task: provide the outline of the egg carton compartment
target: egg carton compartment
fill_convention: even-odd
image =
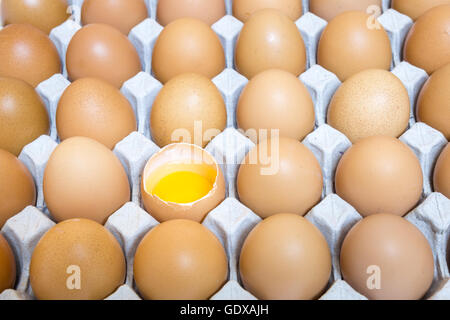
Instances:
[[[316,114],[316,129],[302,141],[315,155],[323,169],[324,177],[323,200],[305,216],[319,228],[326,238],[332,253],[333,268],[328,288],[320,299],[366,299],[348,285],[342,278],[339,265],[339,252],[342,241],[348,231],[361,217],[357,211],[334,193],[334,174],[338,161],[351,144],[343,134],[326,124],[326,116],[328,105],[334,93],[341,84],[335,75],[315,63],[318,40],[327,23],[308,11],[307,1],[303,1],[305,13],[296,23],[305,41],[308,62],[306,72],[299,77],[309,90],[314,102]],[[226,69],[212,80],[221,92],[227,108],[228,128],[210,142],[206,148],[216,159],[224,173],[227,184],[227,198],[207,215],[203,224],[215,233],[225,248],[229,261],[229,281],[211,299],[224,300],[257,299],[241,285],[238,269],[239,253],[246,236],[261,219],[238,200],[235,182],[240,163],[254,144],[236,129],[235,110],[240,94],[248,80],[234,70],[234,47],[243,24],[230,15],[232,1],[226,1],[228,14],[212,26],[222,42],[226,55]],[[121,161],[127,173],[132,191],[131,200],[109,218],[105,226],[112,232],[121,245],[127,259],[127,270],[126,283],[107,299],[140,299],[133,278],[133,259],[136,248],[142,237],[158,223],[153,217],[142,209],[140,190],[141,173],[146,162],[159,148],[151,140],[149,121],[151,106],[162,85],[151,75],[151,56],[154,43],[163,28],[154,20],[157,1],[151,0],[147,2],[150,16],[131,31],[129,38],[136,48],[141,59],[143,71],[123,84],[121,91],[130,102],[136,114],[138,129],[116,145],[114,152]],[[437,156],[447,142],[442,134],[422,123],[415,123],[413,111],[417,95],[427,77],[425,72],[401,60],[401,46],[409,24],[397,11],[387,10],[389,1],[383,1],[385,13],[378,19],[388,32],[392,43],[395,68],[391,71],[402,80],[408,90],[412,108],[410,128],[400,139],[409,145],[419,158],[424,174],[423,202],[407,216],[426,236],[432,246],[436,264],[434,284],[427,296],[433,299],[450,299],[449,273],[445,258],[445,251],[449,235],[449,222],[446,218],[450,212],[450,200],[441,194],[432,193],[431,176]],[[40,84],[37,89],[45,103],[51,117],[51,131],[49,136],[43,136],[24,148],[19,158],[24,162],[32,174],[38,189],[36,207],[28,207],[8,221],[1,231],[11,244],[18,263],[18,277],[14,290],[7,290],[0,294],[0,299],[32,299],[33,295],[29,282],[29,262],[35,245],[42,235],[54,225],[44,201],[42,189],[43,173],[48,159],[59,141],[55,123],[55,115],[59,98],[70,83],[67,79],[67,72],[63,71]],[[57,48],[63,62],[68,44],[74,33],[80,28],[79,15],[82,0],[72,0],[74,17],[53,30],[50,36]]]

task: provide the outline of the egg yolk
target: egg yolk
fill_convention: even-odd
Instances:
[[[208,178],[198,173],[187,171],[178,171],[167,175],[160,180],[155,186],[152,191],[152,194],[164,201],[178,203],[190,203],[200,199],[207,195],[212,189],[213,185]]]

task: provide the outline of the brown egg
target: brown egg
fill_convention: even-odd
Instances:
[[[84,25],[96,23],[100,23],[109,25],[121,31],[123,34],[128,35],[132,28],[133,28],[148,17],[148,11],[144,0],[85,0],[82,6],[81,17],[82,24]]]
[[[332,98],[328,111],[328,117],[327,121],[330,125],[346,135],[352,143],[364,138],[377,135],[384,135],[397,138],[407,129],[410,116],[410,103],[408,93],[401,81],[393,74],[385,70],[375,69],[370,69],[358,73],[352,76],[341,85]]]
[[[272,139],[261,142],[248,153],[240,167],[237,178],[237,190],[241,202],[261,217],[265,218],[281,212],[286,212],[304,215],[315,205],[320,201],[322,192],[323,182],[322,172],[319,163],[311,151],[297,140],[289,138]]]
[[[62,142],[51,154],[44,173],[43,188],[45,201],[52,216],[56,221],[61,221],[74,218],[86,218],[104,224],[108,217],[130,200],[130,188],[124,168],[118,158],[104,145],[92,139],[83,137],[73,137]]]
[[[423,69],[430,75],[438,69],[444,66],[450,62],[450,5],[441,5],[428,11],[419,18],[410,30],[406,38],[403,53],[404,59],[408,62],[418,67]]]
[[[164,26],[180,18],[193,18],[201,20],[209,25],[213,24],[226,15],[225,0],[158,0],[156,18],[159,23]]]
[[[21,79],[35,87],[41,82],[48,79],[53,75],[61,72],[61,64],[59,56],[55,46],[45,33],[30,25],[20,24],[11,24],[0,30],[0,77],[11,77]]]
[[[357,11],[369,13],[373,13],[371,6],[378,6],[381,15],[381,11],[382,1],[380,0],[335,0],[309,0],[309,11],[324,19],[329,21],[344,12],[349,11]]]
[[[222,45],[218,37],[212,29],[205,23],[199,20],[191,18],[183,18],[175,21],[166,26],[158,37],[154,47],[152,61],[152,67],[153,73],[157,79],[164,83],[176,76],[185,73],[194,72],[212,78],[219,74],[225,67],[225,57]]]
[[[237,119],[238,127],[244,130],[247,136],[256,143],[262,138],[261,135],[271,138],[271,130],[278,130],[281,136],[288,137],[299,140],[303,140],[305,136],[313,130],[315,121],[315,117],[314,106],[310,95],[304,84],[296,77],[287,71],[276,69],[271,69],[260,73],[251,80],[249,82],[242,92],[237,105]]]
[[[227,113],[224,101],[220,92],[211,80],[204,76],[199,74],[183,74],[175,77],[165,84],[155,99],[151,112],[150,119],[150,126],[152,138],[155,143],[161,147],[176,142],[183,142],[196,144],[203,147],[205,146],[226,127]]]
[[[49,119],[47,111],[43,102],[33,87],[24,81],[11,78],[0,78],[0,148],[8,151],[18,156],[25,145],[29,144],[40,136],[49,133]]]
[[[137,129],[136,120],[134,112],[130,104],[117,88],[105,81],[93,78],[83,78],[72,83],[64,92],[59,102],[56,114],[56,124],[59,136],[61,140],[76,136],[82,136],[94,139],[102,143],[109,148],[113,149],[115,145],[131,133]]]
[[[149,159],[142,173],[141,187],[142,201],[147,212],[160,222],[176,219],[187,219],[201,222],[209,212],[218,206],[225,198],[226,193],[225,186],[225,180],[221,169],[211,154],[197,146],[184,143],[177,143],[166,146]]]
[[[126,270],[125,259],[120,245],[114,236],[103,226],[93,221],[85,219],[72,219],[60,223],[51,228],[40,240],[36,246],[32,255],[30,266],[30,282],[36,299],[47,300],[97,300],[104,299],[115,291],[118,287],[124,283]]]
[[[304,218],[293,214],[277,214],[262,221],[250,232],[243,245],[241,252],[239,264],[241,278],[245,288],[258,298],[265,300],[307,300],[317,298],[324,290],[329,280],[331,272],[331,255],[327,242],[322,234],[314,225]]]
[[[427,1],[421,0],[392,0],[392,5],[391,3],[392,8],[403,14],[408,15],[411,19],[416,20],[423,14],[430,9],[443,4],[450,4],[450,0],[425,0]]]
[[[349,232],[345,238],[341,249],[340,264],[343,277],[353,288],[370,299],[379,300],[410,300],[422,298],[429,288],[432,282],[434,273],[434,262],[432,250],[427,240],[418,228],[404,218],[388,214],[378,214],[365,218],[356,224]]]
[[[365,13],[357,11],[350,11],[342,14],[331,20],[324,30],[319,41],[317,58],[320,65],[335,74],[342,82],[357,73],[366,69],[380,69],[389,70],[391,65],[392,55],[390,41],[387,33],[380,24],[378,28],[369,28],[368,23],[369,15]]]
[[[448,198],[450,198],[450,144],[446,144],[448,145],[444,148],[437,161],[434,172],[434,190],[443,194]]]
[[[8,243],[4,237],[0,233],[0,293],[7,289],[13,288],[16,278],[16,265],[14,255]]]
[[[233,0],[233,14],[235,17],[243,22],[245,22],[249,19],[251,15],[260,10],[268,8],[277,9],[294,21],[300,18],[302,14],[302,2],[297,0]]]
[[[237,41],[235,53],[235,62],[237,71],[249,79],[253,78],[257,74],[268,69],[276,68],[285,70],[290,72],[297,76],[301,74],[306,68],[306,51],[302,36],[295,23],[278,10],[274,9],[264,9],[254,13],[244,25]]]
[[[450,92],[449,88],[450,80],[450,63],[434,72],[424,85],[419,95],[417,103],[417,120],[427,124],[443,133],[447,140],[450,140]]]
[[[360,140],[345,152],[338,165],[336,171],[335,183],[336,193],[355,208],[364,217],[382,212],[402,216],[412,210],[419,200],[422,192],[423,178],[421,167],[419,161],[411,149],[398,139],[386,136],[375,136]]]
[[[94,77],[106,80],[118,88],[120,88],[125,81],[131,78],[141,71],[141,66],[138,54],[135,48],[131,43],[126,36],[114,28],[103,24],[90,24],[80,29],[73,37],[69,44],[66,57],[68,74],[71,81],[86,77]]]
[[[36,0],[32,1],[26,0],[2,0],[1,3],[1,8],[3,23],[4,25],[20,23],[33,25],[47,34],[49,34],[52,29],[58,26],[69,18],[68,5],[67,0]]]
[[[138,246],[134,260],[134,278],[140,293],[144,299],[163,300],[204,300],[209,298],[222,287],[227,279],[228,269],[227,257],[224,248],[214,234],[201,224],[188,220],[172,220],[159,225],[146,234]]]
[[[30,205],[35,205],[36,199],[36,190],[33,178],[24,164],[12,154],[4,150],[0,149],[0,230],[7,220],[24,209],[26,207]]]

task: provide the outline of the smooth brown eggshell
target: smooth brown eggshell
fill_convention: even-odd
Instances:
[[[10,152],[18,157],[24,146],[32,142],[40,136],[49,133],[49,116],[42,100],[33,87],[24,81],[17,79],[0,77],[0,148]]]
[[[390,40],[387,33],[380,24],[378,29],[368,27],[369,14],[357,11],[350,11],[341,14],[331,20],[325,28],[320,38],[318,47],[317,60],[319,65],[332,72],[342,81],[357,73],[366,69],[381,69],[388,70],[390,69],[392,57]]]
[[[421,16],[415,23],[410,30],[406,38],[404,46],[403,55],[404,60],[424,70],[430,75],[438,69],[450,63],[450,5],[442,5],[433,8]]]
[[[71,82],[86,77],[94,77],[106,80],[118,88],[126,81],[133,77],[141,71],[141,65],[138,54],[135,48],[125,35],[113,27],[103,24],[90,24],[77,31],[70,42],[67,51],[66,57],[68,74]]]
[[[150,126],[152,138],[158,146],[162,147],[175,142],[183,142],[195,144],[204,147],[218,134],[226,128],[227,113],[224,101],[220,92],[212,81],[208,78],[199,74],[182,74],[174,78],[167,82],[158,94],[153,104],[150,116]],[[185,130],[188,135],[179,136],[178,132],[184,133],[178,130]]]
[[[225,0],[159,0],[157,6],[156,18],[159,23],[164,26],[180,18],[193,18],[198,19],[210,25],[212,25],[226,15]]]
[[[328,21],[332,20],[334,18],[338,15],[347,11],[354,11],[367,12],[370,6],[378,6],[380,9],[380,14],[381,12],[382,0],[318,0],[309,0],[309,10],[316,15]]]
[[[346,135],[349,139],[353,143],[363,138],[378,135],[385,135],[397,138],[404,133],[408,126],[410,115],[410,103],[408,93],[401,81],[393,74],[385,70],[375,69],[370,69],[358,73],[352,76],[343,83],[338,89],[334,95],[329,106],[327,122],[333,127]]]
[[[148,11],[144,0],[84,0],[81,12],[81,21],[83,25],[98,23],[106,24],[116,28],[124,34],[128,35],[132,28],[137,25],[148,17]]]
[[[239,265],[241,278],[245,288],[258,298],[265,300],[306,300],[317,298],[324,290],[329,280],[331,271],[331,254],[326,240],[319,230],[311,223],[303,217],[292,214],[277,214],[260,222],[249,234],[244,243],[241,251]]]
[[[336,170],[335,183],[336,193],[355,208],[364,217],[382,212],[402,216],[412,210],[418,202],[422,193],[423,177],[420,163],[413,151],[405,144],[398,139],[386,136],[375,136],[360,140],[347,150],[339,162]]]
[[[223,48],[218,37],[209,25],[199,20],[191,18],[183,18],[175,21],[166,26],[161,33],[156,41],[153,52],[152,61],[152,70],[156,78],[164,84],[174,77],[181,74],[194,72],[205,76],[211,79],[225,69],[225,57]]]
[[[57,221],[61,221],[74,218],[82,218],[91,219],[104,225],[108,217],[130,200],[130,187],[126,173],[119,159],[104,145],[92,139],[84,137],[73,137],[64,141],[54,150],[49,159],[44,173],[43,184],[44,197],[49,210],[53,218]]]
[[[41,300],[102,300],[111,294],[124,283],[126,270],[124,254],[116,238],[103,226],[93,221],[85,219],[72,219],[60,223],[51,228],[39,241],[32,254],[30,266],[30,281],[35,297]],[[66,284],[72,284],[70,277],[75,273],[69,269],[70,265],[80,267],[81,288],[70,290]]]
[[[163,300],[204,300],[208,299],[221,288],[227,279],[228,271],[228,263],[226,254],[222,245],[212,232],[202,225],[196,222],[188,220],[172,220],[159,225],[146,234],[138,246],[134,260],[134,278],[140,294],[144,299]]]
[[[443,133],[447,140],[450,140],[450,63],[434,72],[424,85],[418,97],[416,114],[417,116],[417,120],[425,123]]]
[[[14,255],[9,244],[5,238],[0,234],[0,293],[7,289],[13,288],[16,278],[16,265]]]
[[[0,30],[0,77],[11,77],[21,79],[35,87],[40,83],[53,75],[61,72],[61,64],[59,56],[55,46],[46,34],[33,26],[24,24],[11,24]]]
[[[219,205],[225,198],[226,193],[225,184],[225,179],[222,171],[218,164],[211,154],[198,146],[184,143],[177,143],[166,146],[152,156],[148,161],[142,173],[141,186],[142,199],[145,210],[160,222],[176,219],[186,219],[201,222],[209,212]],[[216,172],[215,181],[211,190],[206,196],[194,202],[182,204],[179,203],[167,202],[152,194],[151,190],[147,190],[146,184],[147,178],[164,165],[177,163],[180,171],[184,169],[189,170],[189,165],[196,164],[204,164],[213,167]]]
[[[450,144],[447,145],[443,150],[438,159],[434,171],[434,175],[433,179],[434,185],[434,191],[439,192],[443,194],[448,198],[450,198]]]
[[[83,78],[72,83],[64,92],[59,102],[56,114],[56,123],[58,134],[61,140],[76,136],[82,136],[91,138],[100,142],[112,150],[116,144],[126,137],[137,128],[135,115],[133,109],[128,101],[117,88],[105,81],[94,78]]]
[[[294,21],[300,18],[302,14],[302,2],[297,0],[234,0],[232,10],[235,17],[245,23],[249,19],[251,15],[258,11],[262,9],[270,8],[280,10],[284,14]]]
[[[0,149],[0,228],[2,228],[6,221],[13,216],[21,211],[26,207],[30,205],[35,205],[36,199],[36,190],[33,178],[25,165],[17,158],[12,154],[4,150]]]
[[[268,69],[276,68],[286,70],[298,77],[306,68],[306,49],[300,32],[293,21],[276,9],[263,9],[252,15],[243,26],[236,44],[235,55],[235,62],[237,71],[249,79],[253,78],[257,74]]]
[[[349,232],[345,238],[341,249],[340,264],[343,277],[354,289],[368,298],[376,300],[410,300],[422,298],[431,285],[434,273],[434,262],[432,250],[427,240],[418,228],[404,218],[388,214],[379,214],[365,218],[356,224]],[[369,289],[367,284],[374,272],[368,273],[368,268],[372,266],[378,267],[380,272],[380,289]]]
[[[27,24],[31,24],[47,34],[49,34],[52,29],[58,26],[69,18],[68,4],[67,0],[36,0],[32,1],[28,0],[5,0],[1,1],[1,16],[4,25],[20,23]]]
[[[277,213],[286,212],[304,215],[315,205],[320,201],[323,187],[323,177],[319,163],[312,152],[298,140],[283,137],[278,139],[273,138],[261,142],[247,154],[239,169],[237,179],[237,189],[240,201],[262,218],[266,218]]]
[[[445,4],[450,4],[450,0],[392,0],[391,7],[397,11],[403,14],[408,15],[411,19],[416,20],[422,15],[429,10],[437,6]]]
[[[246,135],[256,143],[260,138],[260,130],[267,132],[266,136],[270,138],[271,134],[271,130],[279,130],[279,135],[299,140],[301,140],[314,129],[315,115],[313,102],[307,89],[303,83],[296,77],[287,71],[276,69],[272,69],[260,73],[251,80],[249,82],[243,90],[240,96],[237,107],[237,119],[238,127],[246,132]]]

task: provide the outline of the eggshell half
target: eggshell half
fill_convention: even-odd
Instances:
[[[142,199],[147,212],[160,222],[175,219],[186,219],[201,222],[209,212],[220,204],[225,198],[225,180],[221,169],[213,156],[203,149],[195,145],[183,143],[177,143],[168,145],[152,156],[147,163],[143,171],[141,186]],[[156,173],[155,178],[155,183],[165,175],[170,173],[163,170],[158,171],[158,168],[168,163],[177,165],[178,170],[189,169],[189,165],[194,164],[204,164],[213,167],[217,173],[212,190],[204,197],[192,203],[183,204],[163,201],[157,196],[152,194],[151,191],[146,189],[146,182],[149,176]]]

